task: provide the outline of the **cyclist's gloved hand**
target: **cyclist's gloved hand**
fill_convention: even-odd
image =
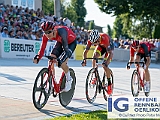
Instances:
[[[130,62],[130,60],[127,64],[126,68],[128,69],[126,70],[129,70],[131,65]]]
[[[128,71],[130,68],[130,64],[126,64],[128,65],[126,67]]]
[[[127,70],[131,69],[130,68],[130,66],[127,66]]]
[[[39,60],[39,55],[36,55],[33,59],[33,63],[38,64]]]
[[[86,66],[86,60],[84,58],[83,61],[81,63],[82,66]]]
[[[72,51],[70,49],[66,49],[65,51],[67,56],[68,56],[69,59],[72,55]]]

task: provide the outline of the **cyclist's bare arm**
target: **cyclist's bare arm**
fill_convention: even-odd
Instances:
[[[85,49],[83,53],[83,58],[82,66],[86,66],[86,60],[83,60],[88,57],[87,56],[87,54],[91,46],[87,44]]]
[[[109,65],[110,61],[113,57],[114,46],[113,41],[110,37],[109,42],[110,40],[110,44],[107,49],[108,54],[107,65]]]
[[[134,62],[134,57],[130,55],[129,63],[130,62]],[[131,64],[128,64],[126,67],[129,71]]]
[[[87,44],[85,49],[83,53],[83,59],[87,58],[87,54],[90,49],[90,47],[92,46]]]

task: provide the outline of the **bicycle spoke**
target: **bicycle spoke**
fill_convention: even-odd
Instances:
[[[46,104],[50,94],[47,94],[51,91],[48,89],[49,90],[45,90],[47,89],[49,85],[48,78],[48,70],[47,68],[43,68],[38,74],[35,81],[33,89],[33,95],[32,93],[33,99],[34,106],[38,109],[41,109]]]
[[[42,96],[42,92],[41,91],[38,101],[39,105],[40,103],[40,101]]]

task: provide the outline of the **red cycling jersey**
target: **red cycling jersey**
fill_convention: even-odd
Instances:
[[[76,38],[76,36],[72,30],[70,28],[66,26],[56,26],[55,25],[54,30],[60,29],[58,28],[63,28],[67,31],[68,35],[67,39],[68,41],[67,40],[68,44],[69,44],[73,42]],[[39,57],[39,59],[41,59],[44,53],[48,40],[48,39],[44,33],[42,37],[42,42],[41,47],[38,53]],[[55,41],[63,43],[62,42],[62,38],[61,37],[58,33],[58,30],[56,33],[56,37],[54,37],[50,40],[55,40]]]
[[[148,56],[150,49],[150,44],[146,43],[142,43],[144,42],[140,43],[140,47],[138,52],[136,53],[146,54],[144,55]],[[136,52],[136,50],[132,48],[134,47],[130,47],[130,56],[134,57],[134,53]],[[131,46],[132,46],[132,45],[131,44]]]

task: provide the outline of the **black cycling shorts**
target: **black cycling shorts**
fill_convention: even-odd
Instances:
[[[146,57],[151,57],[148,55],[146,56],[145,54],[141,53],[137,53],[136,55],[140,56],[142,60],[144,57],[144,59],[145,64],[147,61]]]
[[[56,44],[51,53],[52,54],[56,56],[58,58],[64,51],[63,47],[61,42],[56,42]],[[69,48],[72,52],[73,53],[76,47],[77,43],[77,41],[75,40],[67,46],[69,47]]]

